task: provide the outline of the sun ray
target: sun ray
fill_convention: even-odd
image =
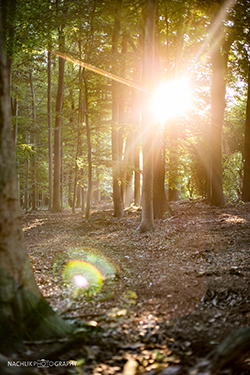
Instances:
[[[112,73],[106,71],[102,69],[96,67],[92,65],[88,64],[83,61],[69,56],[59,51],[51,51],[51,53],[52,53],[75,64],[83,67],[87,69],[105,77],[116,81],[126,85],[142,91],[147,92],[147,90],[142,86],[136,83],[126,79],[118,76]]]

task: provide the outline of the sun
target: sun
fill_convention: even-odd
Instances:
[[[190,108],[191,104],[191,90],[187,80],[183,78],[170,81],[166,81],[155,90],[153,94],[152,101],[152,105],[153,115],[155,119],[159,122],[163,123],[172,118],[175,118],[182,114]]]

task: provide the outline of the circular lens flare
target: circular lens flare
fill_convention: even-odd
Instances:
[[[165,82],[155,90],[152,99],[152,109],[154,117],[157,121],[163,123],[170,119],[178,116],[184,113],[191,105],[191,91],[187,80],[183,78],[177,79],[171,81]]]
[[[80,247],[78,248],[72,248],[67,251],[61,252],[56,258],[53,265],[54,275],[63,288],[67,287],[72,293],[72,299],[75,296],[98,301],[110,298],[113,294],[115,290],[117,280],[116,275],[121,271],[118,262],[114,263],[114,258],[112,261],[99,250],[88,247]]]
[[[76,285],[81,288],[89,286],[88,285],[88,281],[84,276],[80,275],[75,275],[73,279],[75,284]]]
[[[62,272],[63,279],[65,284],[74,289],[78,288],[80,293],[82,293],[88,296],[92,296],[99,292],[102,286],[103,279],[102,275],[97,268],[90,264],[84,261],[74,260],[67,263]]]

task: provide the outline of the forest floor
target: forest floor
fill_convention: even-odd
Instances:
[[[123,218],[119,219],[112,217],[112,206],[102,206],[92,209],[90,219],[86,222],[81,211],[72,214],[69,209],[57,214],[46,211],[23,212],[23,227],[28,252],[38,285],[45,298],[55,310],[71,321],[82,320],[95,330],[99,327],[98,334],[64,355],[64,359],[77,359],[81,365],[67,373],[90,374],[113,374],[134,375],[139,374],[160,375],[183,374],[209,353],[232,332],[242,327],[250,326],[250,204],[228,204],[222,208],[213,208],[200,201],[171,203],[173,215],[167,214],[163,220],[155,220],[155,231],[148,233],[141,233],[137,231],[140,221],[140,210],[132,209],[126,210]],[[91,297],[86,297],[66,286],[62,276],[69,262],[79,261],[92,262],[102,273],[103,283],[99,293]],[[237,375],[250,374],[250,356],[245,356],[219,373]],[[66,369],[58,369],[52,373],[65,374]],[[45,374],[50,374],[49,370],[40,371]]]

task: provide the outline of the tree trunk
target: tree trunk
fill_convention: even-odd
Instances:
[[[232,373],[233,369],[238,370],[238,363],[244,358],[243,356],[249,353],[250,345],[250,327],[246,327],[238,330],[232,333],[223,341],[212,351],[203,359],[194,366],[188,373],[191,374],[219,374],[223,369],[222,373],[228,373],[228,369],[232,370],[229,373]]]
[[[32,71],[31,70],[29,75],[31,92],[32,102],[32,123],[31,138],[32,150],[33,152],[31,156],[32,158],[31,166],[32,176],[32,192],[31,196],[32,206],[32,210],[37,210],[36,199],[37,192],[36,189],[37,182],[36,179],[36,143],[35,139],[36,135],[36,120],[35,99],[35,95],[33,81]]]
[[[250,201],[250,72],[249,70],[248,83],[248,92],[247,103],[246,114],[245,129],[244,150],[244,173],[243,182],[242,195],[242,199],[245,203]]]
[[[49,160],[49,209],[50,211],[52,207],[53,197],[53,162],[52,141],[52,123],[51,102],[52,97],[51,88],[51,56],[50,47],[49,45],[48,58],[48,82],[47,101],[48,121],[48,150],[49,156],[48,154]]]
[[[24,209],[27,210],[30,208],[30,190],[29,186],[30,178],[30,162],[29,155],[26,160],[26,168],[25,185],[25,190],[24,205]],[[30,136],[28,133],[26,136],[26,144],[30,144]]]
[[[61,172],[60,164],[61,154],[60,150],[61,142],[61,131],[62,109],[63,96],[64,78],[64,72],[65,60],[59,56],[59,68],[58,83],[58,87],[56,99],[56,116],[55,120],[54,141],[54,175],[53,198],[53,205],[52,212],[61,212],[60,187],[60,170]],[[63,34],[63,30],[59,30],[59,49],[64,48],[65,38]]]
[[[220,47],[217,43],[213,43],[210,49],[211,51],[212,76],[211,91],[211,130],[210,137],[211,169],[210,189],[211,193],[210,202],[211,205],[219,206],[224,204],[222,173],[222,152],[221,147],[225,105],[225,85],[223,63],[223,59]],[[215,39],[216,41],[216,34]]]
[[[134,174],[134,202],[135,206],[140,206],[141,202],[140,186],[141,184],[140,180],[141,176],[140,169],[140,144],[141,140],[140,123],[140,115],[138,107],[139,107],[138,98],[138,97],[137,93],[133,90],[132,95],[132,104],[133,106],[131,112],[131,118],[130,120],[134,127],[133,138],[133,152]]]
[[[113,80],[112,87],[112,152],[113,174],[113,192],[114,214],[115,217],[123,217],[123,205],[121,193],[121,188],[119,182],[119,174],[120,176],[119,167],[119,131],[118,127],[119,115],[119,103],[118,96],[119,84]],[[112,52],[114,60],[118,51],[117,52],[118,41],[120,29],[120,17],[122,0],[119,0],[116,11],[116,18],[114,23],[114,27],[112,41]]]
[[[41,296],[38,286],[36,284],[26,251],[23,235],[21,228],[21,215],[18,203],[17,185],[15,173],[13,136],[11,129],[10,108],[10,101],[6,63],[4,55],[4,44],[2,34],[2,16],[0,11],[0,127],[0,243],[0,303],[1,307],[0,318],[0,351],[5,354],[9,354],[17,349],[22,347],[22,340],[46,339],[58,337],[71,330],[61,318],[57,316]]]
[[[81,146],[81,137],[82,131],[81,131],[83,120],[83,109],[82,88],[82,69],[79,65],[78,80],[79,84],[78,111],[78,123],[77,142],[77,146],[75,160],[75,168],[73,194],[73,198],[72,211],[74,214],[75,210],[75,206],[79,207],[80,206],[79,201],[79,197],[80,195],[78,191],[78,186],[79,174],[78,176],[79,169],[77,163],[78,158],[81,154],[82,153]],[[80,59],[81,57],[81,42],[79,42],[79,43]],[[76,197],[77,199],[77,205],[76,202]]]
[[[86,77],[84,75],[85,93],[85,113],[86,129],[88,153],[88,183],[87,198],[86,202],[85,219],[88,220],[89,218],[90,209],[90,205],[92,186],[92,166],[91,149],[90,128],[89,122],[88,107],[88,86]]]
[[[151,95],[147,92],[145,95],[143,118],[143,129],[142,133],[143,149],[143,177],[142,200],[142,218],[138,230],[142,232],[148,231],[154,229],[153,218],[153,143],[152,139],[154,139],[152,115],[150,110],[151,106],[150,105]],[[154,45],[155,23],[155,15],[157,3],[157,0],[148,0],[148,5],[146,23],[145,31],[144,54],[144,76],[145,86],[149,93],[152,91],[154,79]]]
[[[155,141],[154,158],[154,165],[153,188],[153,198],[154,218],[159,219],[163,218],[163,214],[168,211],[171,212],[167,199],[165,189],[165,156],[164,147],[165,145],[161,138],[162,138],[159,126],[156,130],[157,133]]]

